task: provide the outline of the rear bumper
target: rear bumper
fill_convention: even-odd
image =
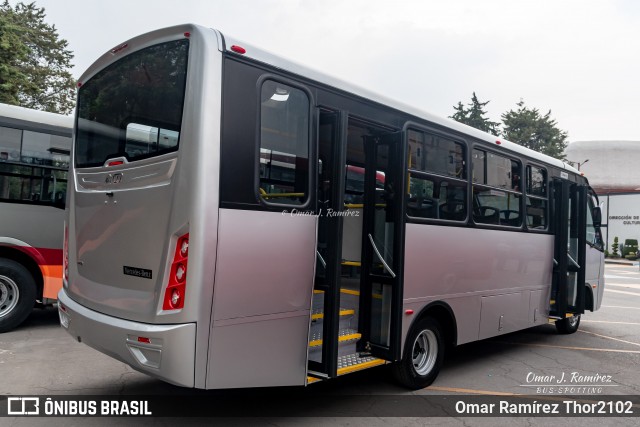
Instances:
[[[129,321],[99,313],[86,308],[72,300],[62,288],[58,296],[59,302],[58,309],[61,322],[64,329],[77,340],[97,350],[129,365],[135,369],[173,384],[185,387],[194,387],[196,323],[169,325],[156,325]]]

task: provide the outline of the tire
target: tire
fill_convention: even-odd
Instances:
[[[21,324],[30,314],[35,304],[36,298],[36,284],[34,279],[31,274],[23,265],[12,260],[4,259],[0,259],[0,333],[6,332]]]
[[[574,316],[555,321],[556,328],[558,333],[563,334],[573,334],[578,330],[580,322],[581,316],[579,315],[574,315]]]
[[[402,385],[408,388],[415,390],[427,387],[435,380],[441,368],[444,357],[444,351],[445,347],[441,328],[439,324],[435,319],[428,317],[419,321],[412,328],[406,339],[403,358],[398,362],[393,365],[393,373],[396,380]]]

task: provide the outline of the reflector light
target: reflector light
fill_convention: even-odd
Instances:
[[[501,141],[500,140],[496,140],[496,144],[499,145],[501,145]]]
[[[78,89],[79,88],[82,86],[82,82],[78,82],[77,85]]]
[[[64,305],[59,302],[58,301],[58,305],[61,311],[62,310],[63,312],[67,312],[67,309]]]
[[[69,273],[68,242],[69,240],[68,227],[65,223],[64,231],[63,250],[63,282],[68,282]]]
[[[186,271],[185,267],[181,264],[179,264],[176,269],[176,279],[178,282],[182,282],[183,281],[185,277]]]
[[[163,310],[178,310],[183,308],[184,304],[186,288],[186,281],[188,266],[188,257],[189,235],[188,233],[181,236],[177,239],[167,285],[164,295],[163,306]]]
[[[107,164],[108,167],[113,166],[121,165],[125,163],[122,161],[112,161]]]
[[[189,38],[191,34],[189,33],[191,32],[184,32],[184,36],[187,38]]]
[[[410,309],[409,309],[405,311],[405,314],[410,315],[414,313],[414,310]]]
[[[174,307],[177,306],[180,301],[180,293],[178,289],[174,289],[172,293],[171,300],[171,302]]]
[[[246,53],[246,49],[240,46],[236,45],[232,45],[231,48],[231,50],[235,52],[240,54],[244,54]]]
[[[138,336],[137,341],[142,343],[146,343],[150,344],[150,338],[144,337],[139,337]]]

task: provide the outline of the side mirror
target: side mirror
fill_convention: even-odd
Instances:
[[[593,224],[595,228],[600,228],[601,226],[602,219],[601,208],[598,206],[592,208],[592,214]]]

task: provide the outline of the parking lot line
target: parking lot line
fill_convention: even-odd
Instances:
[[[591,323],[600,323],[613,324],[632,325],[640,325],[640,323],[634,322],[621,322],[613,321],[593,320],[586,320],[584,319],[580,321],[582,322]]]
[[[460,388],[453,387],[433,386],[433,385],[425,389],[427,390],[440,391],[460,393],[469,394],[492,395],[509,396],[517,396],[521,394],[516,393],[499,392],[495,391]]]
[[[532,346],[536,347],[555,348],[574,350],[588,351],[605,352],[627,353],[636,354],[640,354],[640,350],[629,350],[613,349],[593,348],[581,347],[563,346],[544,344],[526,343],[522,343],[502,341],[493,341],[491,342],[511,345]]]
[[[579,332],[580,332],[596,336],[603,338],[621,342],[637,346],[640,346],[640,343],[633,342],[624,340],[617,338],[604,335],[584,330],[579,330]]]
[[[632,284],[616,283],[606,283],[606,286],[623,287],[636,289],[640,289],[640,285],[636,284]]]
[[[605,292],[609,292],[616,293],[632,295],[636,296],[640,296],[640,293],[624,291],[609,289],[610,288],[605,288]]]
[[[627,309],[631,309],[640,310],[640,307],[621,306],[613,306],[603,305],[600,307],[605,308],[612,308]]]

